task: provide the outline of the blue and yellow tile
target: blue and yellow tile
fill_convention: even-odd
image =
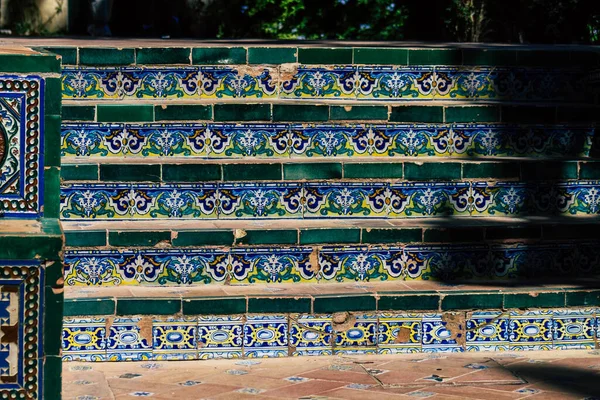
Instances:
[[[289,343],[291,355],[296,356],[331,355],[333,347],[332,340],[332,326],[331,315],[290,315],[290,334]]]
[[[448,313],[444,314],[447,318],[457,319],[458,324],[454,327],[448,327],[448,322],[442,319],[442,314],[423,314],[422,325],[422,351],[427,353],[448,352],[460,352],[464,351],[463,346],[458,342],[465,340],[460,336],[464,335],[465,326],[464,321],[460,322],[461,319],[459,314]]]
[[[378,336],[377,345],[379,354],[421,353],[422,339],[422,315],[414,313],[399,314],[393,313],[382,313],[379,315]]]
[[[332,319],[333,323],[333,330],[335,335],[334,348],[334,354],[377,354],[378,326],[378,316],[375,314],[359,314],[339,313],[333,315]]]
[[[549,350],[553,348],[553,315],[552,310],[533,310],[529,311],[510,311],[508,335],[509,333],[509,350]]]
[[[588,308],[586,309],[561,309],[553,310],[553,349],[594,349],[596,342],[594,336],[598,329],[596,318],[595,309]]]
[[[242,316],[200,316],[198,320],[198,358],[203,360],[221,358],[242,358],[242,353],[244,320]]]
[[[466,322],[466,341],[467,351],[503,351],[508,350],[509,340],[508,336],[509,314],[495,311],[478,311],[472,313]]]
[[[114,318],[109,324],[109,328],[107,342],[107,359],[110,361],[139,361],[152,359],[152,320],[150,317],[142,318]]]
[[[105,318],[65,318],[63,322],[62,343],[63,355],[63,359],[67,361],[106,361],[106,322]]]
[[[153,354],[155,360],[177,360],[198,359],[197,337],[198,323],[197,318],[167,318],[163,319],[154,320],[153,325]]]
[[[289,355],[288,340],[288,317],[284,315],[248,315],[244,327],[244,343],[243,347],[244,357],[254,358],[277,357],[284,357]]]

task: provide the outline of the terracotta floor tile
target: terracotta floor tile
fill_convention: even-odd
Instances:
[[[347,385],[343,382],[320,380],[312,380],[309,381],[292,385],[264,392],[264,396],[269,396],[283,398],[295,398],[321,394],[327,391]]]
[[[349,383],[368,384],[372,384],[376,383],[375,379],[371,376],[365,372],[344,371],[340,371],[324,370],[318,370],[299,374],[299,376],[315,379],[321,379],[336,382]]]
[[[335,398],[351,400],[394,400],[407,399],[410,397],[399,394],[397,394],[378,392],[371,392],[363,390],[359,390],[342,387],[342,388],[332,390],[321,393],[322,396],[326,396],[329,398]]]

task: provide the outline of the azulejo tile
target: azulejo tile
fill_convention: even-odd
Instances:
[[[107,359],[110,361],[137,361],[150,360],[152,357],[152,320],[149,318],[114,318],[109,324],[107,339]]]
[[[287,316],[281,315],[248,315],[244,328],[244,341],[243,348],[245,357],[253,358],[274,357],[281,357],[288,356],[289,349],[288,346],[288,320]]]
[[[298,316],[290,316],[290,332],[289,343],[291,355],[295,356],[332,355],[332,326],[331,315],[300,315]],[[293,381],[289,377],[287,380]]]
[[[465,351],[459,342],[464,341],[464,337],[461,337],[464,333],[465,328],[463,320],[463,326],[460,326],[460,321],[456,326],[448,327],[448,321],[442,320],[442,314],[424,314],[422,321],[422,351],[434,353],[441,352],[460,352]],[[459,314],[445,313],[446,319]]]
[[[384,183],[373,183],[369,184],[345,182],[346,183],[317,183],[309,182],[304,184],[304,194],[303,198],[305,206],[304,218],[340,217],[351,217],[355,218],[372,217],[385,217],[388,211],[385,200],[387,185]]]
[[[590,350],[595,348],[595,340],[594,335],[598,329],[596,316],[596,309],[579,309],[575,310],[565,309],[553,310],[553,349],[588,349]]]
[[[154,320],[153,325],[153,355],[155,360],[179,360],[198,359],[197,339],[198,321],[194,318],[167,318],[163,320]]]
[[[378,329],[378,315],[374,314],[361,314],[355,315],[347,313],[333,314],[332,320],[333,322],[333,330],[335,335],[334,348],[334,354],[375,354],[377,351]]]
[[[299,247],[281,248],[269,248],[231,249],[230,256],[232,268],[227,269],[233,276],[231,281],[237,282],[258,283],[262,282],[267,283],[315,282],[317,281],[317,276],[311,263],[310,258],[312,251],[312,247]]]
[[[508,332],[509,336],[509,350],[549,350],[553,348],[553,315],[552,310],[532,310],[530,311],[511,311],[510,315]]]
[[[379,315],[378,336],[377,345],[379,354],[421,353],[422,337],[422,315],[414,313],[399,314],[393,313],[382,313]]]
[[[42,113],[42,104],[44,104],[44,82],[42,78],[34,76],[21,77],[2,75],[0,79],[0,150],[0,202],[2,206],[0,210],[0,217],[33,218],[38,218],[42,216],[43,194],[43,171],[44,117]]]
[[[508,336],[509,314],[500,312],[489,312],[479,311],[473,313],[470,318],[466,321],[466,341],[467,351],[503,351],[508,350]]]
[[[62,344],[63,352],[63,360],[68,361],[106,361],[106,322],[105,318],[66,318],[63,322]]]
[[[100,68],[92,67],[67,67],[62,70],[62,91],[64,99],[124,99],[187,98],[191,99],[216,98],[266,98],[275,96],[277,92],[277,77],[274,70],[267,68],[254,68],[251,72],[247,67],[243,73],[232,67],[167,67],[163,68],[117,67]]]
[[[397,250],[396,248],[385,248],[361,246],[359,247],[346,246],[342,247],[323,247],[319,253],[320,274],[320,278],[326,281],[369,281],[386,280],[391,276],[395,276],[395,266],[391,258],[391,254]]]
[[[198,347],[199,359],[232,358],[242,358],[243,332],[244,321],[242,316],[200,316],[198,322]]]
[[[488,124],[327,124],[312,125],[296,124],[244,124],[238,125],[214,123],[204,124],[157,123],[151,124],[136,124],[66,123],[61,126],[62,156],[67,158],[92,156],[111,157],[192,157],[236,159],[250,157],[280,158],[295,157],[350,157],[354,158],[377,156],[462,157],[485,156],[537,157],[562,156],[587,157],[596,131],[594,127],[570,126],[527,126]]]
[[[257,183],[223,183],[219,185],[218,197],[219,201],[219,219],[245,219],[262,217],[267,218],[302,218],[302,183]]]

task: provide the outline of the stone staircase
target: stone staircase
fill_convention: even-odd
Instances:
[[[63,92],[61,218],[66,237],[63,360],[101,361],[195,359],[343,354],[551,349],[589,349],[598,347],[600,236],[597,227],[600,204],[600,163],[596,161],[598,107],[590,76],[600,62],[600,54],[592,48],[462,47],[441,48],[249,46],[188,47],[176,43],[167,47],[98,48],[98,44],[48,48],[63,56],[62,88]]]

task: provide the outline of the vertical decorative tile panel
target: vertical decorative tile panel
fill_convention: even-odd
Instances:
[[[244,333],[244,318],[241,316],[200,316],[198,322],[198,358],[202,360],[221,358],[241,358]]]
[[[509,350],[549,350],[553,348],[553,314],[551,310],[532,310],[530,311],[511,311],[509,322]]]
[[[447,322],[442,319],[442,314],[423,314],[422,327],[423,331],[422,338],[422,351],[427,353],[442,352],[461,352],[464,350],[457,340],[464,334],[464,325],[453,329],[448,327],[447,326]],[[454,315],[456,314],[446,313],[446,315]]]
[[[377,354],[378,324],[378,318],[377,314],[352,315],[348,314],[346,321],[336,324],[336,315],[333,316],[333,328],[335,335],[334,350],[334,354]],[[351,323],[353,319],[354,323]]]
[[[332,339],[332,330],[331,315],[305,315],[293,316],[290,316],[290,351],[291,355],[296,356],[331,355],[333,346]]]
[[[106,361],[106,322],[105,318],[66,318],[63,323],[62,345],[63,351],[63,360],[68,361]]]
[[[153,355],[155,360],[185,360],[198,358],[197,337],[198,321],[194,318],[167,318],[163,320],[154,320],[153,325]]]
[[[388,354],[417,353],[421,352],[422,340],[422,316],[419,314],[408,314],[383,313],[379,315],[378,336],[377,344],[378,350],[378,354]]]
[[[471,317],[466,322],[466,341],[467,351],[504,351],[508,350],[508,336],[509,314],[500,312],[490,311],[478,311],[472,313]]]
[[[37,218],[42,217],[43,193],[43,171],[44,117],[42,113],[44,101],[44,82],[41,77],[31,76],[23,77],[2,75],[0,81],[0,217]]]
[[[109,321],[108,325],[107,350],[107,359],[110,361],[139,361],[152,359],[152,319],[148,317],[140,318],[115,318]]]
[[[254,358],[277,357],[289,356],[288,341],[288,320],[287,316],[281,315],[248,315],[244,328],[244,338],[243,351],[245,357]]]
[[[594,335],[598,328],[595,316],[595,309],[587,308],[589,309],[577,309],[577,310],[563,309],[553,310],[553,349],[595,349],[595,344]]]

